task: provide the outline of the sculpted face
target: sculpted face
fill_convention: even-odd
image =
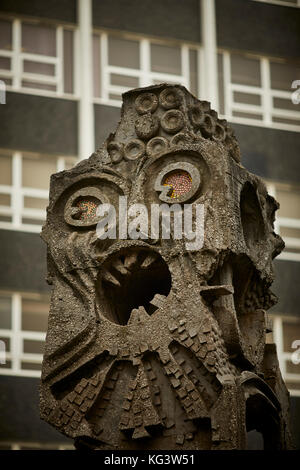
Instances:
[[[241,166],[238,145],[231,128],[210,109],[209,103],[199,101],[182,86],[157,85],[149,88],[133,90],[125,94],[121,120],[117,129],[96,153],[72,169],[52,176],[48,213],[42,236],[48,246],[48,280],[53,287],[41,388],[41,416],[63,433],[75,439],[76,445],[100,449],[201,449],[246,448],[246,431],[260,427],[262,433],[272,437],[268,446],[282,448],[288,445],[287,417],[287,393],[279,372],[274,345],[265,343],[267,328],[265,311],[275,302],[269,288],[273,279],[272,260],[283,248],[282,240],[274,232],[273,223],[277,203],[268,194],[261,180]],[[174,227],[176,214],[189,207],[193,222],[192,235],[196,236],[197,217],[201,215],[204,237],[200,245],[179,237],[173,231],[168,239],[162,235],[163,226],[153,230],[153,209],[165,204],[173,214],[170,227]],[[114,237],[98,236],[104,205],[112,207],[113,217],[108,228]],[[134,220],[129,208],[134,205],[140,209],[140,218]]]

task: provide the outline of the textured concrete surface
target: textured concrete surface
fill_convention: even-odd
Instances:
[[[225,120],[220,120],[207,102],[200,102],[183,87],[164,84],[142,89],[135,89],[125,94],[120,124],[97,151],[72,169],[52,175],[48,215],[41,235],[48,247],[48,281],[53,287],[41,386],[40,410],[42,418],[75,441],[76,446],[99,449],[247,449],[247,434],[254,429],[263,435],[265,449],[285,449],[291,446],[288,421],[289,397],[279,371],[275,345],[266,343],[266,335],[272,328],[265,312],[277,301],[270,289],[273,279],[272,259],[283,249],[283,241],[274,232],[274,218],[278,204],[267,192],[261,179],[241,166],[239,146],[233,131]],[[109,201],[118,210],[119,196],[127,196],[129,204],[141,203],[148,207],[166,200],[170,203],[204,205],[204,243],[201,249],[188,251],[182,240],[157,238],[135,240],[122,238],[101,240],[96,235],[97,205]],[[168,181],[176,181],[167,192],[164,188]]]

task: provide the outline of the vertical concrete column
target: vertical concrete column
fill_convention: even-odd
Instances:
[[[78,120],[79,142],[79,159],[88,158],[95,148],[93,96],[93,81],[92,46],[92,0],[77,0],[78,12],[79,42],[79,49],[78,53],[79,63],[79,101]]]
[[[218,80],[217,57],[216,23],[215,6],[215,0],[200,0],[201,21],[202,35],[202,41],[204,56],[204,72],[203,76],[205,81],[205,86],[206,94],[205,99],[211,102],[211,107],[218,111]]]

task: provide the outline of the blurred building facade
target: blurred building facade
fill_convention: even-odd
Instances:
[[[114,129],[119,119],[121,94],[131,88],[163,82],[181,83],[200,99],[211,101],[213,107],[234,126],[241,148],[242,163],[251,171],[263,177],[271,193],[281,204],[276,223],[276,230],[285,240],[286,248],[275,262],[276,278],[273,290],[279,297],[279,303],[272,309],[273,337],[277,345],[281,370],[291,394],[291,416],[296,445],[300,449],[300,365],[292,361],[296,341],[300,339],[300,292],[297,284],[300,278],[300,104],[295,92],[300,86],[300,1],[217,0],[51,0],[45,2],[34,0],[0,0],[0,93],[5,83],[5,104],[0,105],[1,124],[0,129],[0,340],[6,344],[6,361],[0,364],[0,448],[69,448],[71,443],[38,419],[38,387],[47,320],[50,289],[44,280],[46,273],[46,249],[39,235],[45,217],[50,174],[71,167],[80,159],[88,157]]]

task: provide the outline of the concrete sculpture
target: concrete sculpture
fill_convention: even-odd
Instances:
[[[182,86],[162,84],[125,93],[121,120],[116,130],[92,156],[72,169],[52,175],[47,221],[41,234],[48,247],[48,281],[53,287],[42,375],[40,406],[42,418],[73,440],[78,448],[111,449],[247,449],[247,433],[256,429],[263,437],[264,449],[284,449],[290,446],[288,423],[289,404],[288,393],[281,377],[274,343],[266,344],[266,334],[272,330],[266,312],[276,301],[269,288],[273,280],[272,259],[282,251],[283,241],[274,232],[274,217],[279,204],[267,193],[264,183],[241,165],[239,147],[232,128],[212,110],[208,102],[198,100]],[[138,204],[149,209],[154,204],[182,207],[202,205],[204,217],[204,238],[200,249],[188,249],[182,239],[172,236],[168,239],[151,233],[129,238],[122,224],[129,221],[121,217],[120,198],[129,204]],[[99,238],[96,228],[101,218],[98,211],[101,204],[111,204],[115,209],[116,218],[111,228],[117,237]]]

